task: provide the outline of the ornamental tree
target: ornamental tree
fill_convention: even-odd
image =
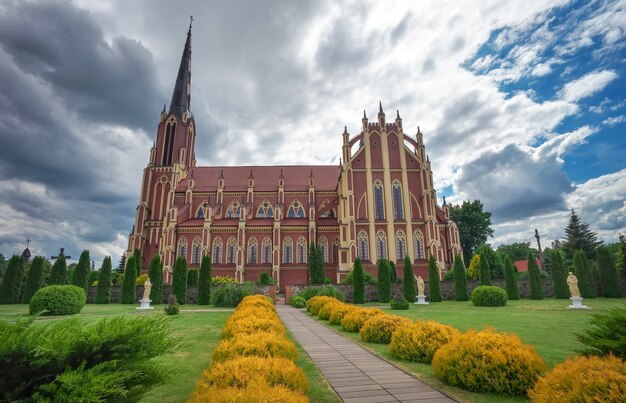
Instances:
[[[149,298],[153,304],[161,304],[162,302],[163,269],[162,264],[159,254],[156,254],[151,261],[148,274],[152,287]]]
[[[67,267],[66,260],[64,256],[59,256],[55,262],[52,267],[51,272],[50,279],[49,277],[48,285],[62,285],[66,284],[67,272]]]
[[[555,297],[558,299],[567,299],[570,297],[569,288],[567,284],[567,275],[563,266],[563,261],[561,253],[558,249],[554,249],[550,251],[550,263],[551,275],[553,282],[553,286],[555,293]]]
[[[354,262],[354,267],[352,272],[353,276],[353,304],[362,304],[365,302],[364,279],[364,274],[363,269],[360,258],[358,256]]]
[[[83,250],[80,256],[79,261],[74,270],[72,278],[72,284],[83,289],[87,294],[88,282],[88,278],[90,270],[90,256],[88,250]]]
[[[530,298],[534,300],[539,300],[544,298],[543,287],[540,270],[537,264],[536,259],[532,253],[529,253],[527,258],[528,262],[528,268],[530,284]]]
[[[199,272],[198,289],[198,295],[197,300],[199,305],[210,305],[211,285],[211,270],[212,272],[211,263],[211,258],[207,255],[202,258]]]
[[[388,303],[391,299],[391,286],[389,272],[390,267],[386,259],[379,259],[378,264],[378,275],[377,279],[378,281],[378,285],[379,301],[384,303]]]
[[[108,256],[104,258],[102,266],[99,271],[98,282],[96,293],[95,302],[97,304],[106,304],[110,303],[111,293],[111,288],[112,266],[111,258],[112,257]]]
[[[20,294],[24,270],[23,259],[17,255],[13,255],[9,261],[6,271],[3,278],[2,284],[0,287],[0,304],[16,304],[20,302],[19,298]]]
[[[575,273],[578,281],[578,286],[580,293],[583,298],[595,298],[597,294],[596,284],[594,280],[591,265],[583,250],[577,250],[574,254],[573,261]]]
[[[504,267],[506,288],[505,289],[509,300],[519,300],[520,298],[518,283],[518,275],[517,270],[510,256],[505,255],[504,260]]]
[[[186,300],[187,285],[187,281],[188,277],[187,273],[186,258],[179,256],[176,260],[173,273],[172,287],[172,291],[176,298],[179,304],[185,304]]]
[[[465,201],[460,205],[450,205],[450,219],[455,222],[459,230],[460,241],[463,251],[463,255],[467,258],[473,255],[479,245],[484,244],[489,236],[493,236],[493,230],[491,227],[491,212],[483,211],[483,203],[477,200],[471,202]]]
[[[480,256],[480,263],[479,270],[480,284],[490,286],[491,284],[491,275],[490,266],[489,266],[487,253],[481,253]]]
[[[597,250],[597,261],[603,292],[603,296],[609,298],[621,298],[621,291],[613,257],[607,247],[599,247]]]
[[[410,257],[407,255],[405,258],[403,269],[403,285],[404,299],[410,302],[414,302],[416,298],[416,290],[415,285],[413,268],[411,262]]]
[[[45,263],[45,258],[42,256],[37,256],[32,260],[28,274],[24,290],[22,294],[22,304],[28,304],[35,293],[38,290],[43,286],[43,274]]]
[[[569,222],[565,230],[565,235],[562,247],[568,259],[572,259],[576,250],[582,250],[588,259],[592,259],[595,255],[594,250],[603,243],[597,240],[597,234],[589,229],[589,225],[582,222],[576,213],[572,208]]]
[[[429,261],[429,298],[430,302],[442,302],[442,297],[440,288],[440,284],[439,271],[434,256],[431,255]]]
[[[124,278],[122,286],[121,304],[132,304],[136,303],[136,263],[135,256],[130,256],[127,260],[125,265]]]
[[[456,255],[455,260],[453,272],[455,285],[455,297],[457,301],[469,301],[469,296],[467,288],[467,277],[465,267],[463,263],[463,260],[460,255]]]

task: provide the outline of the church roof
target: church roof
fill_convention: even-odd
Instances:
[[[194,191],[205,192],[212,192],[217,190],[219,177],[223,175],[225,191],[246,191],[251,170],[254,180],[254,191],[274,191],[278,189],[279,179],[282,175],[284,179],[285,191],[308,191],[309,176],[313,173],[316,191],[336,191],[341,168],[334,165],[313,166],[309,165],[294,165],[292,166],[238,166],[196,167],[190,168],[186,179],[180,182],[177,190],[182,191],[188,187],[189,180],[192,176],[195,181]]]

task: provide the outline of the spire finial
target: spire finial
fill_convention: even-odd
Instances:
[[[417,131],[418,132],[416,133],[421,134],[420,128],[418,124]]]
[[[342,133],[347,134],[348,133],[347,130],[347,125],[345,125],[344,128],[344,132]]]
[[[379,114],[384,114],[382,104],[382,103],[379,99]]]
[[[399,110],[397,110],[397,119],[401,119],[399,114]]]
[[[27,240],[27,250],[29,247],[29,245],[31,241],[29,237]]]
[[[447,206],[445,195],[443,197],[443,205],[444,207]]]
[[[188,34],[192,33],[191,32],[192,25],[193,21],[194,20],[192,15],[188,16],[190,17],[190,21]]]
[[[364,109],[363,114],[363,119],[367,119],[366,112]]]

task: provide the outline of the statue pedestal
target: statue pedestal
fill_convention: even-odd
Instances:
[[[417,298],[417,302],[416,300],[415,304],[422,305],[428,305],[429,303],[425,301],[426,296],[424,295],[418,295]]]
[[[146,310],[153,309],[155,308],[150,306],[151,301],[152,300],[148,299],[143,300],[143,299],[139,301],[141,305],[135,309],[142,310]]]
[[[572,305],[569,305],[568,308],[579,309],[591,309],[591,308],[582,304],[583,298],[581,297],[570,297],[571,302],[572,300]]]

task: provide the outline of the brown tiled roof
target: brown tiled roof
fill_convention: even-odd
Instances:
[[[526,272],[528,269],[528,260],[526,259],[522,260],[518,260],[514,262],[514,264],[516,267],[519,273]],[[541,267],[541,264],[539,259],[536,259],[536,262],[539,267]]]

